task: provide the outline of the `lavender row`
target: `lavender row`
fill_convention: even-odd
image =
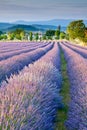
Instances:
[[[48,53],[44,56],[40,59],[42,59],[46,61],[47,62],[48,62],[52,61],[53,65],[60,70],[61,66],[60,61],[60,50],[58,44],[59,43],[55,43],[55,47],[50,51],[48,52],[50,53]],[[47,54],[47,58],[46,56]],[[57,57],[57,58],[56,59],[56,57]]]
[[[23,67],[28,65],[28,64],[32,63],[38,59],[46,53],[51,49],[52,49],[52,48],[54,44],[53,43],[46,46],[47,47],[40,48],[30,52],[21,54],[17,56],[15,56],[6,60],[1,61],[0,64],[0,84],[4,79],[5,81],[6,77],[9,77],[10,75],[16,73],[14,74],[18,73],[22,68],[23,70]]]
[[[72,46],[69,44],[64,42],[62,43],[68,47],[81,55],[85,58],[87,58],[87,50],[85,49],[80,48],[73,46]]]
[[[25,47],[31,44],[32,45],[36,43],[34,42],[0,42],[0,48],[5,49],[10,48],[14,47],[13,48],[21,46],[19,47]],[[44,42],[39,42],[42,43]],[[37,42],[37,44],[38,44],[38,43]]]
[[[73,42],[66,41],[66,43],[71,45],[72,46],[73,46],[83,49],[87,50],[87,49],[86,45],[85,47],[77,44],[71,43]]]
[[[67,63],[68,74],[70,81],[71,87],[70,89],[71,101],[69,105],[68,119],[67,120],[66,125],[68,130],[87,130],[87,62],[82,56],[65,46],[66,45],[61,44],[62,50],[63,48],[64,53]]]
[[[31,43],[33,46],[33,43],[29,42],[9,42],[11,43],[7,42],[0,42],[0,49],[1,47],[0,51],[3,50],[4,51],[8,49],[14,49],[12,48],[16,49],[14,48],[19,48],[20,45],[20,48],[29,46]]]
[[[58,70],[54,65],[54,63],[57,64],[57,60],[59,57],[57,50],[58,51],[59,50],[57,45],[55,45],[53,49],[50,51],[43,57],[32,65],[29,66],[24,68],[19,74],[20,75],[15,75],[9,78],[11,79],[8,80],[8,84],[4,82],[3,83],[0,89],[0,126],[1,130],[5,129],[6,130],[10,129],[13,130],[54,130],[54,121],[56,114],[56,110],[61,107],[61,98],[59,95],[60,85],[62,81],[61,78],[61,76]],[[50,60],[49,58],[50,55]]]
[[[21,49],[25,49],[30,47],[33,46],[31,47],[36,47],[42,45],[47,45],[49,43],[44,42],[46,43],[42,42],[44,43],[41,43],[37,42],[31,43],[30,42],[25,45],[25,42],[23,46],[23,43],[15,43],[15,47],[12,42],[12,45],[8,46],[10,45],[4,47],[0,47],[0,53],[4,53],[12,51],[16,51]],[[2,44],[3,44],[3,43],[2,42]],[[6,42],[6,44],[7,44],[7,43]]]
[[[9,52],[1,53],[0,56],[0,61],[3,60],[10,58],[14,56],[19,55],[23,53],[26,53],[34,50],[38,48],[42,48],[48,45],[48,43],[46,44],[41,44],[34,46],[36,47],[32,46],[32,45],[23,49],[19,47],[20,49],[21,50],[17,50]]]

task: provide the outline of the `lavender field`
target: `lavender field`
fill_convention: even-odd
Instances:
[[[54,42],[49,42],[12,42],[14,43],[6,42],[0,42],[0,130],[87,130],[87,48],[75,45],[74,45],[68,41],[62,41]],[[66,70],[70,85],[69,88],[70,91],[66,92],[70,95],[70,101],[66,102],[68,106],[65,119],[61,114],[61,111],[64,111],[65,107],[65,103],[63,99],[67,96],[65,91],[69,85],[63,80],[67,77],[64,77],[63,72],[62,65],[65,66],[62,57],[61,59],[61,54],[64,56],[66,63]],[[61,124],[61,120],[63,120],[64,129],[61,125],[55,125],[57,124]],[[67,86],[63,89],[64,84]],[[64,95],[61,94],[62,90],[63,92]],[[60,119],[60,114],[62,118]]]

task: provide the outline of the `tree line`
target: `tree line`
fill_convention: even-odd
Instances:
[[[0,40],[18,40],[16,39],[21,40],[30,40],[30,41],[34,40],[38,41],[38,40],[42,41],[40,40],[55,40],[64,39],[77,41],[81,41],[85,43],[86,45],[87,43],[87,28],[84,23],[83,20],[75,20],[77,21],[73,21],[69,23],[65,32],[63,31],[61,31],[61,26],[59,25],[56,30],[48,30],[45,32],[44,33],[38,32],[34,33],[36,32],[26,32],[25,30],[21,29],[17,29],[13,31],[7,32],[9,33],[3,33],[1,30],[0,33]]]

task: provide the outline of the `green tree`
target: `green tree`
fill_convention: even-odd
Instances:
[[[0,40],[6,40],[7,39],[7,35],[6,34],[2,34],[1,36],[0,34]]]
[[[66,33],[65,32],[61,32],[60,35],[60,39],[65,39],[66,37]]]
[[[25,31],[23,29],[20,28],[16,29],[14,32],[13,30],[14,34],[19,34],[24,33],[25,35]]]
[[[16,39],[21,40],[22,40],[22,36],[21,38],[20,34],[16,34],[15,37]]]
[[[0,40],[4,39],[3,38],[2,34],[1,36],[0,34]]]
[[[11,40],[18,39],[19,40],[23,40],[25,36],[25,31],[22,29],[16,29],[16,30],[9,32],[8,33],[8,39]]]
[[[59,29],[58,31],[57,29],[55,32],[55,39],[59,39],[60,33]]]
[[[69,40],[69,36],[66,32],[66,39]]]
[[[35,36],[35,37],[36,42],[39,38],[38,33],[36,33]]]
[[[24,31],[20,32],[21,41],[22,40],[23,40],[25,36],[25,32]]]
[[[47,38],[48,40],[52,40],[52,36],[48,36]]]
[[[8,32],[8,36],[7,34],[8,40],[14,40],[15,36],[16,35],[12,32]]]
[[[46,32],[46,36],[54,36],[55,34],[55,30],[47,30]]]
[[[61,26],[59,24],[58,29],[60,33],[61,30]]]
[[[72,39],[76,39],[76,38],[80,39],[84,38],[85,34],[85,23],[84,25],[83,20],[76,20],[78,21],[73,21],[68,25],[67,30],[68,35],[69,33],[69,38]]]
[[[34,33],[30,32],[30,41],[34,40],[33,39],[33,34]]]
[[[7,39],[7,35],[3,34],[3,39],[6,40]]]
[[[25,31],[22,29],[19,28],[17,29],[13,32],[15,35],[16,39],[21,40],[23,39],[25,35]]]
[[[43,34],[43,40],[46,40],[47,39],[45,34],[44,36]]]

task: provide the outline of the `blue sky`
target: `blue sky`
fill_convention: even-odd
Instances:
[[[5,21],[3,22],[10,21],[8,22],[13,21],[21,20],[32,21],[44,20],[57,19],[74,19],[72,18],[79,19],[87,19],[87,0],[0,0],[0,21]]]

